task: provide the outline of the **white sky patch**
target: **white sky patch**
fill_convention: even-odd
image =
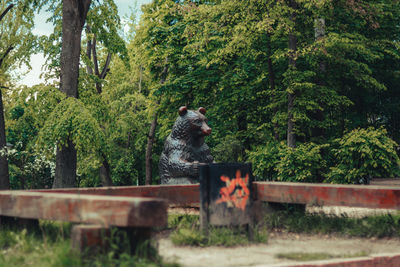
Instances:
[[[26,74],[21,77],[22,78],[21,80],[17,82],[17,84],[22,85],[32,86],[38,84],[46,82],[43,78],[39,78],[42,72],[42,68],[45,62],[45,59],[43,53],[42,53],[31,55],[30,62],[32,69],[27,73],[25,72],[28,70],[26,66],[21,67],[17,72],[22,73],[20,74],[26,73]]]

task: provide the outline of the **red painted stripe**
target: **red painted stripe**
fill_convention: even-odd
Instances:
[[[255,182],[254,185],[255,198],[262,201],[288,203],[323,205],[347,206],[358,207],[379,208],[390,209],[400,209],[400,188],[380,186],[346,185],[317,184],[297,183],[274,182]]]
[[[314,184],[305,183],[271,182],[253,182],[253,199],[269,202],[271,202],[325,205],[344,206],[391,209],[400,209],[400,187],[378,186],[349,185]],[[53,190],[33,190],[37,192],[70,193],[79,194],[121,196],[148,197],[155,197],[165,199],[170,204],[185,205],[189,206],[199,204],[199,184],[195,185],[165,185],[143,186],[112,187],[90,188],[57,189]]]

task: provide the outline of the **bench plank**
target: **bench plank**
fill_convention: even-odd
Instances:
[[[152,197],[164,199],[170,204],[185,205],[199,204],[200,198],[199,184],[195,184],[193,185],[162,185],[140,186],[120,186],[108,187],[86,188],[78,188],[56,189],[32,190],[30,191],[52,193],[67,193],[91,195],[121,196],[128,197]]]
[[[254,200],[270,202],[306,204],[337,206],[347,206],[373,208],[394,209],[400,209],[400,188],[388,186],[360,185],[343,185],[321,184],[280,182],[253,182]],[[38,192],[71,193],[87,195],[123,196],[146,197],[156,197],[164,199],[170,204],[174,204],[190,206],[194,204],[199,204],[199,184],[193,185],[171,185],[137,186],[113,187],[60,189],[50,190],[34,190]]]
[[[253,182],[257,200],[270,202],[289,203],[335,206],[345,206],[390,209],[400,209],[400,188],[384,186],[345,185],[320,184],[302,183],[276,182]]]
[[[106,227],[110,226],[129,227],[148,227],[163,226],[167,225],[167,203],[161,199],[133,197],[103,196],[76,194],[52,193],[44,193],[28,191],[0,191],[0,215],[13,217],[42,219],[75,222],[81,223],[96,224]]]

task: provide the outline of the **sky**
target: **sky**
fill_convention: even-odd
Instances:
[[[15,71],[20,74],[22,78],[17,84],[31,86],[44,82],[44,79],[40,78],[40,75],[42,71],[42,67],[45,62],[44,55],[41,53],[32,55],[30,60],[31,64],[32,70],[27,73],[27,67],[23,67]],[[128,17],[131,12],[131,8],[135,8],[137,5],[138,14],[140,14],[140,6],[151,2],[151,0],[114,0],[115,4],[117,5],[119,14],[123,22],[123,17]],[[35,15],[35,27],[32,33],[39,35],[49,35],[53,30],[53,26],[51,23],[47,23],[46,21],[50,14],[43,10],[38,14]]]

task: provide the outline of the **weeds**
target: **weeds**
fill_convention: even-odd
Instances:
[[[387,237],[400,237],[400,214],[393,215],[391,214],[358,218],[352,218],[345,215],[340,216],[320,214],[311,214],[300,212],[295,212],[279,211],[271,213],[266,216],[265,223],[268,229],[282,230],[290,232],[300,233],[321,234],[336,234],[351,237],[365,237],[369,238],[374,237],[380,238]]]
[[[285,210],[269,213],[261,226],[256,227],[254,237],[254,243],[266,243],[268,238],[267,231],[281,231],[297,233],[316,234],[331,234],[350,237],[378,238],[389,237],[400,237],[400,214],[391,214],[372,216],[361,218],[352,218],[345,215],[340,216],[321,214],[312,214],[303,212],[296,210]],[[169,222],[169,227],[174,229],[170,237],[174,245],[209,246],[215,245],[220,246],[231,246],[246,245],[250,243],[246,232],[243,228],[233,227],[210,227],[207,237],[200,231],[199,216],[195,215],[170,215],[168,220]]]
[[[13,266],[39,266],[48,267],[63,266],[67,267],[78,266],[139,266],[178,266],[175,264],[164,263],[154,247],[150,244],[145,242],[138,245],[135,256],[131,254],[128,240],[126,235],[121,231],[113,230],[110,240],[110,248],[109,250],[90,255],[89,252],[81,254],[71,249],[71,244],[70,235],[72,224],[46,221],[40,221],[39,228],[35,231],[30,231],[18,229],[14,227],[2,227],[0,230],[0,267]]]
[[[195,215],[169,215],[169,227],[175,228],[170,237],[172,241],[175,245],[207,246],[224,246],[229,247],[242,245],[246,245],[252,243],[266,243],[268,238],[266,228],[256,227],[254,231],[254,240],[250,242],[246,227],[223,227],[209,226],[208,235],[204,235],[200,229],[199,216]]]
[[[362,251],[357,253],[351,254],[343,254],[343,255],[324,253],[320,252],[312,253],[296,252],[284,253],[280,253],[275,256],[276,258],[293,260],[296,261],[310,261],[323,260],[337,258],[349,258],[360,257],[364,257],[369,255],[370,254],[364,251]]]

